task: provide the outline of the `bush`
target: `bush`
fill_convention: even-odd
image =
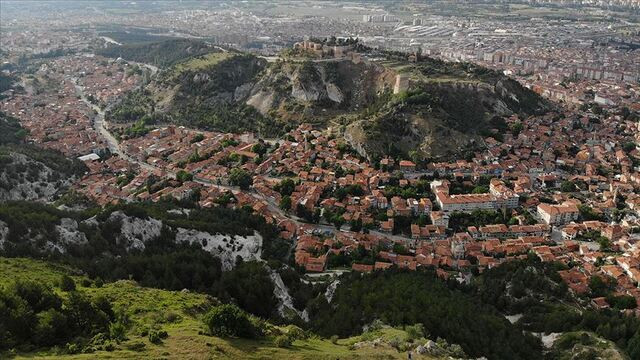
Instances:
[[[178,322],[181,320],[181,316],[175,312],[167,312],[165,316],[165,321],[168,323],[173,323]]]
[[[307,338],[307,336],[303,330],[299,327],[294,325],[290,325],[288,326],[287,327],[287,336],[289,336],[290,337],[292,341],[298,340],[302,340]]]
[[[67,275],[63,275],[60,281],[60,288],[61,290],[66,292],[75,291],[76,289],[76,285],[73,279]]]
[[[151,343],[158,344],[162,343],[162,340],[167,338],[168,337],[168,333],[164,330],[151,330],[148,335],[148,338]]]
[[[407,333],[407,340],[409,341],[413,341],[424,337],[425,333],[423,324],[418,323],[412,326],[407,326],[406,325],[405,330]]]
[[[274,341],[274,343],[277,347],[282,348],[290,347],[292,344],[293,340],[287,335],[281,335],[277,337],[276,337]]]
[[[336,335],[332,335],[330,339],[331,343],[335,345],[338,343],[339,337]]]
[[[204,316],[204,322],[211,334],[215,336],[226,337],[235,336],[243,338],[255,338],[256,332],[247,314],[235,305],[231,304],[225,304],[214,307]]]
[[[110,324],[109,329],[109,334],[110,338],[118,342],[126,340],[126,326],[121,322],[119,321],[114,323]]]
[[[145,343],[139,341],[127,345],[126,347],[128,350],[137,351],[142,351],[144,350],[146,346]]]

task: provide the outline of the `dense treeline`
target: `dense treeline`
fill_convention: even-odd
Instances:
[[[636,359],[640,354],[640,320],[634,317],[624,315],[616,309],[597,311],[588,306],[582,307],[580,299],[574,299],[556,271],[567,268],[561,264],[542,263],[534,256],[526,260],[509,262],[489,270],[482,274],[476,282],[473,291],[483,302],[494,306],[502,312],[509,314],[523,314],[517,324],[524,330],[535,332],[547,332],[590,331],[616,343],[623,350]]]
[[[0,145],[11,144],[15,144],[22,143],[27,135],[27,131],[22,127],[17,119],[1,111],[0,112]]]
[[[62,289],[69,292],[63,297],[57,294],[49,287],[35,281],[17,281],[4,287],[0,287],[0,351],[9,349],[18,348],[27,351],[41,347],[48,347],[56,345],[64,345],[71,341],[74,345],[68,346],[67,351],[72,351],[76,347],[76,343],[86,342],[96,334],[107,332],[111,323],[115,320],[116,316],[109,301],[102,297],[92,300],[82,293],[72,288]],[[67,281],[73,281],[67,277]]]
[[[114,45],[102,50],[98,51],[98,54],[106,57],[117,58],[121,58],[130,61],[154,65],[160,67],[169,67],[187,58],[206,54],[212,52],[218,51],[210,45],[200,40],[180,39],[173,39],[164,41],[148,43],[138,43],[119,45]]]
[[[0,73],[0,93],[1,93],[11,88],[13,84],[16,80],[16,78],[10,75],[6,75],[2,73]]]
[[[342,279],[330,305],[323,297],[316,298],[309,307],[314,329],[323,335],[337,334],[341,336],[351,335],[360,331],[363,325],[370,323],[377,318],[391,325],[423,324],[430,337],[442,337],[450,343],[460,344],[466,353],[471,356],[486,356],[492,359],[541,359],[541,342],[532,336],[523,334],[517,327],[511,324],[492,307],[478,302],[470,295],[458,290],[453,290],[435,276],[433,271],[408,271],[392,270],[364,275],[354,274]]]

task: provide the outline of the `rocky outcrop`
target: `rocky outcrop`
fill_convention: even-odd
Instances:
[[[5,222],[1,221],[0,222],[0,250],[4,248],[4,243],[6,242],[9,232],[9,228]]]
[[[238,256],[247,261],[260,259],[261,255],[262,239],[261,235],[256,232],[250,236],[243,236],[219,234],[212,234],[191,229],[178,228],[176,235],[176,242],[187,242],[193,244],[199,244],[204,249],[219,258],[221,262],[223,270],[229,270],[234,267]]]
[[[82,244],[87,243],[87,239],[86,235],[82,232],[78,230],[78,224],[75,220],[68,218],[64,218],[60,220],[60,224],[55,227],[58,237],[59,243],[67,245],[74,244]]]
[[[269,268],[271,281],[274,285],[274,294],[279,301],[278,310],[279,315],[286,319],[291,319],[296,316],[308,323],[309,320],[309,316],[306,310],[302,311],[296,309],[293,304],[293,299],[289,293],[289,290],[284,283],[279,273]]]
[[[11,152],[6,155],[2,155],[0,170],[0,201],[24,200],[29,201],[51,201],[61,190],[66,189],[71,185],[73,179],[52,169],[42,162],[34,160],[23,154],[16,152]]]
[[[135,249],[142,250],[145,246],[144,244],[148,241],[159,237],[162,230],[163,222],[152,218],[142,219],[137,217],[129,216],[120,211],[116,211],[110,215],[109,220],[112,221],[116,221],[120,223],[120,234],[118,239],[130,250]]]

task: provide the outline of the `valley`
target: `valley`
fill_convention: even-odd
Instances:
[[[0,29],[0,157],[0,358],[98,359],[510,359],[518,360],[637,359],[640,355],[640,152],[636,80],[628,74],[586,80],[578,65],[555,84],[564,92],[538,86],[569,68],[508,57],[485,46],[500,38],[506,47],[514,34],[496,28],[492,35],[474,31],[480,20],[465,19],[448,36],[456,43],[476,37],[473,47],[441,52],[419,46],[381,46],[379,36],[354,36],[362,21],[375,32],[400,34],[426,31],[417,12],[411,21],[375,14],[389,5],[338,6],[351,15],[292,38],[279,32],[263,34],[253,43],[231,34],[215,38],[196,35],[199,30],[173,29],[187,19],[228,15],[228,25],[248,16],[247,34],[271,25],[263,16],[295,28],[302,18],[263,4],[206,4],[221,9],[216,14],[187,1],[172,9],[153,3],[161,12],[138,13],[138,4],[41,3],[42,8],[59,9],[46,16],[51,31],[27,30],[10,19]],[[51,19],[78,11],[76,5],[100,19],[131,16],[144,23],[149,19],[174,19],[156,28],[89,21],[71,26]],[[623,67],[628,45],[610,45],[609,58]],[[318,35],[318,30],[338,25],[345,26],[345,35]],[[589,87],[575,100],[559,96],[583,85]],[[553,27],[574,29],[573,20],[553,19]],[[615,103],[601,91],[614,88],[624,101]],[[586,54],[611,42],[598,43],[580,43]],[[397,9],[405,18],[418,5],[408,2]],[[321,13],[335,4],[308,3]],[[630,31],[634,25],[626,24],[610,32]],[[22,13],[11,3],[10,14]],[[247,16],[245,8],[260,9]]]

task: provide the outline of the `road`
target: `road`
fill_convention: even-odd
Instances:
[[[104,117],[105,117],[105,111],[98,106],[90,102],[86,95],[83,87],[79,85],[74,81],[77,93],[81,98],[96,114],[92,122],[95,131],[101,135],[107,144],[112,154],[116,154],[123,159],[131,163],[138,164],[140,167],[150,171],[154,171],[163,170],[152,165],[129,156],[123,151],[117,139],[106,129]]]
[[[137,165],[141,168],[153,172],[163,172],[170,177],[175,178],[176,174],[165,169],[134,158],[130,156],[123,150],[121,145],[118,141],[108,130],[105,126],[105,110],[110,108],[115,104],[111,104],[104,110],[89,101],[83,87],[77,84],[77,79],[73,79],[77,93],[81,98],[96,114],[92,122],[96,132],[102,136],[112,153],[129,162]],[[208,187],[214,187],[234,193],[242,192],[251,196],[256,199],[265,203],[270,212],[277,215],[281,218],[289,219],[294,222],[299,226],[304,225],[311,225],[315,228],[325,232],[333,232],[337,231],[334,226],[323,224],[308,224],[298,217],[287,213],[281,209],[275,202],[259,193],[252,191],[243,191],[239,187],[214,184],[208,182],[197,180],[193,181]],[[395,241],[406,242],[412,241],[411,239],[401,236],[383,233],[374,230],[370,230],[371,234],[386,237]],[[290,249],[289,253],[295,249],[296,241],[294,240]]]

